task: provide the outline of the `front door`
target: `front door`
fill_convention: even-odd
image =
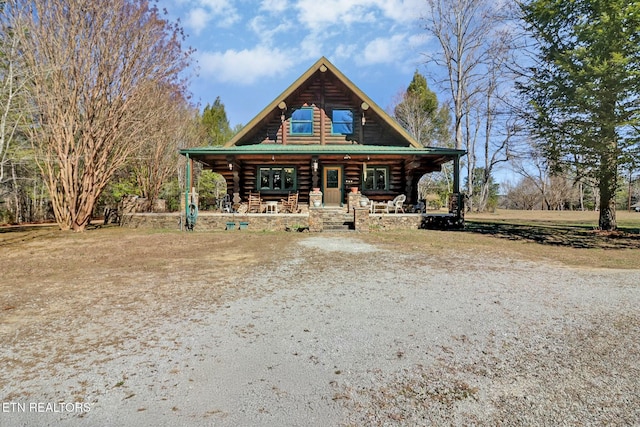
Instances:
[[[341,205],[342,199],[342,166],[324,166],[323,171],[324,205],[337,206]]]

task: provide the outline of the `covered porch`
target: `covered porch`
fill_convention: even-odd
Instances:
[[[344,217],[351,229],[376,228],[393,228],[392,222],[410,223],[412,228],[443,223],[462,225],[464,212],[460,192],[460,157],[466,153],[461,150],[425,147],[404,147],[361,145],[290,145],[256,144],[230,147],[201,147],[180,151],[187,159],[186,177],[191,191],[185,192],[185,216],[189,215],[188,208],[196,199],[193,171],[194,161],[221,175],[225,179],[230,207],[226,213],[234,217],[247,216],[236,223],[251,222],[252,215],[268,215],[262,219],[255,217],[253,223],[264,223],[270,215],[285,215],[281,220],[270,222],[282,224],[281,229],[290,228],[296,225],[287,220],[287,215],[308,215],[308,222],[298,218],[299,228],[307,228],[313,231],[322,231],[325,227],[315,227],[319,217],[324,224],[329,215]],[[440,170],[448,162],[453,163],[453,187],[447,212],[427,212],[418,192],[418,182],[423,175]],[[400,208],[384,209],[378,208],[400,197],[402,201]],[[286,209],[284,203],[294,195],[297,203],[295,210]],[[200,217],[204,218],[211,214],[200,212]],[[274,229],[266,224],[259,229]]]

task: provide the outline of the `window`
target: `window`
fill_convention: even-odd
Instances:
[[[291,133],[293,135],[313,135],[313,108],[308,107],[304,107],[293,111],[290,119]]]
[[[268,167],[259,167],[258,188],[261,191],[288,191],[296,189],[296,169],[293,167],[272,166]]]
[[[332,134],[338,134],[349,135],[353,134],[353,113],[351,110],[343,109],[334,109],[332,113]]]
[[[372,167],[367,167],[364,172],[363,180],[363,186],[364,190],[388,190],[388,179],[389,171],[388,167],[378,166]]]

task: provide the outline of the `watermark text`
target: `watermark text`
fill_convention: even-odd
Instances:
[[[2,413],[77,413],[75,414],[90,412],[91,408],[91,403],[73,402],[1,402],[0,411]]]

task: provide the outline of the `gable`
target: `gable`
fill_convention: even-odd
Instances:
[[[323,57],[264,109],[251,121],[230,141],[225,146],[227,147],[263,144],[300,145],[329,145],[354,144],[376,146],[407,147],[422,147],[402,127],[350,81],[327,60]]]

